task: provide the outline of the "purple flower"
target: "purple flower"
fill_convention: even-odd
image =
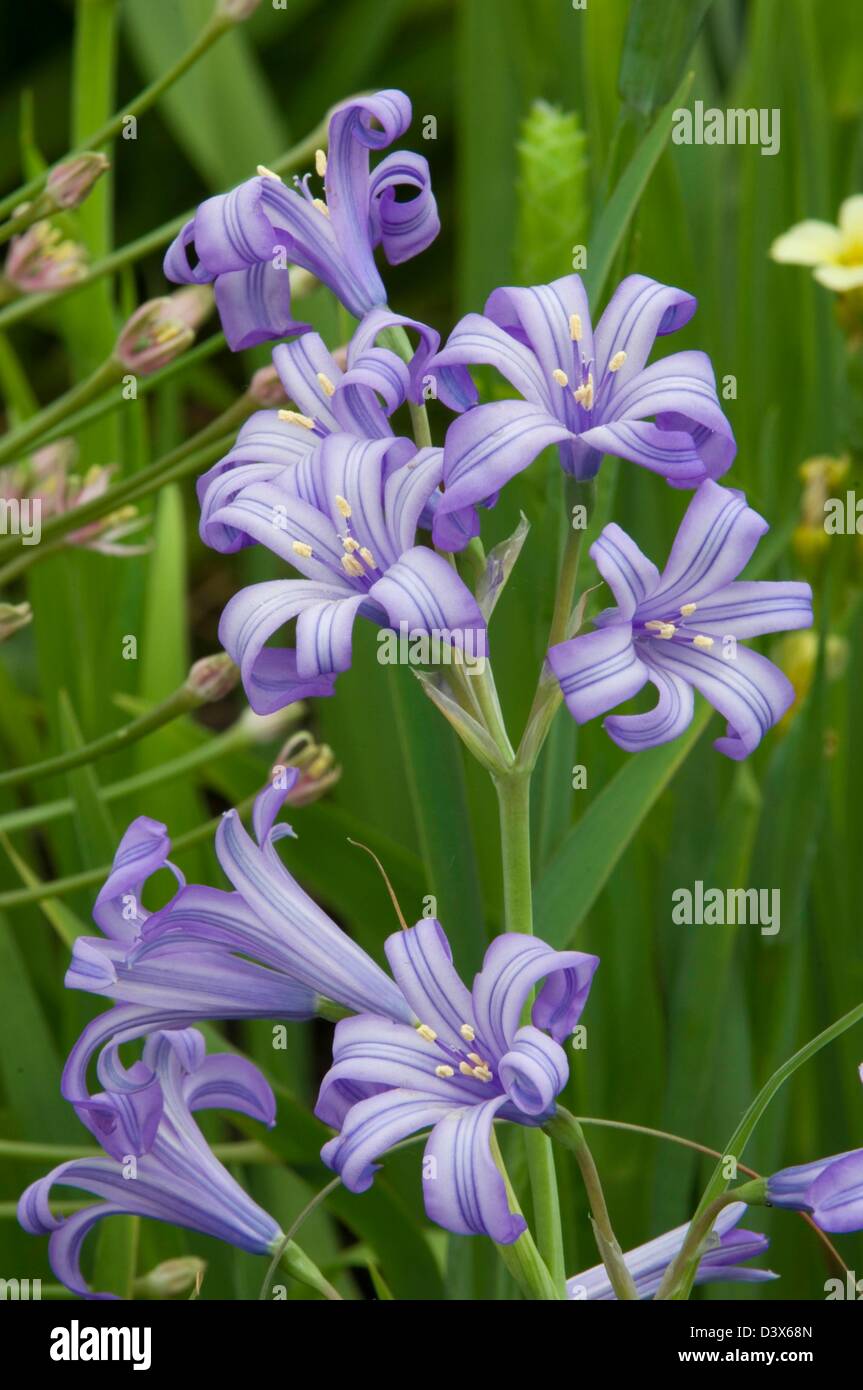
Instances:
[[[315,1114],[341,1132],[322,1149],[322,1157],[352,1192],[362,1192],[372,1184],[378,1155],[420,1129],[431,1128],[424,1157],[424,1200],[430,1219],[459,1234],[487,1234],[500,1244],[513,1243],[526,1227],[522,1218],[510,1212],[503,1180],[490,1152],[489,1141],[495,1117],[533,1126],[546,1122],[569,1075],[562,1042],[574,1028],[586,1003],[598,957],[574,951],[557,952],[536,938],[513,933],[499,936],[488,949],[470,992],[454,970],[448,943],[439,922],[428,919],[387,939],[385,949],[393,973],[419,1027],[366,1013],[340,1022],[335,1029],[333,1065],[322,1083]],[[538,981],[546,980],[532,1007],[530,1025],[521,1026],[521,1013]]]
[[[765,1282],[779,1277],[771,1271],[743,1267],[743,1262],[763,1254],[770,1244],[766,1236],[750,1231],[734,1229],[746,1210],[746,1203],[738,1202],[725,1207],[717,1218],[706,1250],[701,1258],[695,1278],[696,1284],[724,1282]],[[641,1299],[651,1299],[655,1295],[667,1267],[679,1252],[689,1227],[685,1224],[628,1252],[624,1257]],[[612,1300],[616,1298],[604,1266],[600,1264],[567,1280],[567,1294],[571,1300]]]
[[[426,634],[473,657],[485,657],[485,621],[475,598],[452,566],[431,548],[414,544],[416,529],[441,478],[442,455],[439,449],[416,450],[409,441],[388,437],[366,440],[340,433],[323,436],[316,451],[268,481],[249,482],[207,518],[207,536],[218,539],[217,527],[229,545],[257,540],[294,567],[304,577],[259,583],[240,592],[227,604],[219,627],[221,643],[240,667],[247,697],[254,711],[265,714],[305,697],[332,695],[336,676],[351,667],[353,622],[358,615],[408,636]],[[296,648],[267,648],[267,640],[292,619],[296,619]],[[233,493],[235,486],[228,474],[226,485]]]
[[[696,689],[728,720],[727,734],[713,745],[734,760],[748,756],[794,701],[794,689],[784,674],[765,657],[737,643],[739,639],[812,625],[812,596],[808,583],[736,581],[768,526],[739,493],[706,481],[699,487],[686,512],[662,575],[615,523],[606,526],[589,552],[619,604],[594,618],[597,630],[553,646],[547,656],[573,718],[583,724],[637,694],[649,680],[660,695],[655,708],[647,713],[609,717],[603,724],[614,741],[630,752],[673,740],[687,728],[692,719]]]
[[[225,814],[216,836],[216,853],[235,892],[187,884],[169,860],[170,844],[165,826],[144,816],[133,822],[120,843],[111,873],[97,899],[93,916],[105,936],[77,938],[65,984],[116,1000],[115,1006],[89,1023],[68,1056],[61,1089],[87,1123],[109,1133],[114,1125],[114,1097],[91,1098],[87,1082],[88,1063],[96,1051],[110,1043],[99,1059],[101,1083],[110,1089],[116,1045],[160,1028],[185,1028],[197,1020],[238,1018],[307,1019],[315,1015],[322,997],[356,1010],[369,1009],[406,1022],[411,1017],[399,991],[383,970],[324,913],[286,871],[274,849],[275,841],[292,833],[287,823],[272,823],[298,773],[292,769],[284,787],[268,787],[258,796],[253,813],[254,841],[234,811]],[[149,914],[141,901],[148,879],[165,866],[176,875],[180,889],[162,910]],[[148,1107],[155,1082],[146,1065],[138,1064],[133,1083],[124,1080],[124,1112]]]
[[[313,459],[324,437],[341,432],[363,439],[395,439],[388,418],[407,401],[421,402],[427,365],[439,345],[439,333],[420,322],[383,310],[373,310],[362,320],[348,345],[344,370],[317,333],[310,333],[273,349],[273,363],[285,394],[296,408],[259,410],[241,428],[234,448],[198,480],[198,495],[201,506],[201,535],[205,543],[227,554],[253,542],[252,536],[212,521],[213,514],[233,499],[239,489],[248,483],[271,481],[301,464],[313,471]],[[453,409],[462,409],[476,398],[468,375],[462,367],[435,373],[437,396]],[[378,336],[395,325],[416,332],[420,341],[409,365],[391,350],[378,345]],[[416,453],[416,446],[404,439],[393,456],[405,461]]]
[[[439,510],[441,516],[483,501],[524,468],[547,446],[557,443],[564,472],[582,480],[595,476],[604,452],[620,456],[661,474],[676,487],[692,487],[726,472],[736,452],[732,431],[719,405],[711,363],[703,352],[683,351],[646,366],[655,338],[683,327],[695,313],[696,301],[689,294],[639,275],[628,276],[618,287],[593,333],[585,289],[579,275],[571,275],[543,287],[498,289],[488,298],[484,315],[468,314],[457,326],[430,368],[488,364],[496,367],[524,399],[497,401],[470,410],[449,427],[445,448],[445,499]]]
[[[767,1179],[766,1200],[769,1205],[809,1213],[820,1229],[834,1233],[848,1233],[863,1230],[863,1149],[857,1149],[809,1163],[780,1170]],[[863,1064],[858,1071],[863,1082]]]
[[[111,1060],[117,1088],[109,1107],[115,1123],[104,1137],[86,1114],[82,1118],[99,1138],[108,1139],[106,1155],[63,1162],[24,1191],[18,1205],[19,1221],[27,1232],[38,1235],[50,1234],[49,1259],[55,1274],[72,1292],[83,1298],[113,1298],[114,1294],[93,1294],[84,1280],[78,1260],[87,1233],[104,1216],[133,1213],[213,1236],[252,1253],[267,1254],[276,1248],[283,1237],[276,1222],[253,1201],[216,1158],[192,1116],[194,1111],[213,1108],[231,1109],[272,1126],[275,1119],[275,1101],[269,1084],[251,1061],[229,1054],[206,1055],[203,1037],[197,1030],[155,1032],[146,1042],[142,1060],[125,1072],[115,1054]],[[49,1205],[54,1184],[79,1188],[105,1200],[65,1218],[53,1216]],[[148,1106],[125,1110],[124,1081],[135,1085],[135,1071],[142,1066],[155,1078],[148,1094]]]
[[[374,250],[380,243],[390,264],[402,263],[424,250],[438,234],[439,222],[426,158],[402,150],[389,155],[370,172],[369,151],[385,149],[406,131],[411,121],[411,104],[405,93],[387,89],[372,96],[353,98],[334,109],[329,124],[329,156],[319,150],[315,167],[324,180],[324,199],[312,195],[309,175],[295,181],[296,189],[288,189],[279,177],[264,169],[229,193],[206,199],[169,248],[163,265],[167,278],[178,283],[215,281],[217,302],[227,340],[234,351],[305,330],[309,325],[293,320],[287,261],[305,268],[330,288],[350,312],[359,318],[375,307],[386,303],[386,291],[375,264]],[[187,249],[193,242],[198,264],[191,266]],[[406,202],[397,199],[397,189],[414,192]]]

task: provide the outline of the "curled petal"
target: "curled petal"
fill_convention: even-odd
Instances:
[[[266,648],[265,644],[271,636],[306,607],[327,598],[337,599],[344,596],[334,585],[328,590],[323,584],[297,580],[264,582],[243,590],[231,599],[223,612],[219,629],[220,641],[241,669],[244,688],[252,708],[259,714],[270,713],[302,698],[332,695],[335,676],[303,678],[298,671],[296,651],[284,648]]]
[[[225,336],[232,351],[241,351],[288,335],[305,333],[311,325],[293,318],[291,302],[291,288],[288,266],[275,265],[271,256],[247,267],[220,274],[215,282],[215,298]]]
[[[531,1019],[534,1026],[548,1032],[557,1043],[571,1033],[578,1021],[588,998],[594,973],[599,963],[598,957],[580,952],[555,950],[541,940],[516,933],[505,933],[495,938],[486,952],[481,970],[475,978],[472,994],[473,1012],[478,1034],[495,1057],[500,1058],[514,1047],[523,1009],[534,986],[541,980],[546,981],[533,1004]]]
[[[604,727],[614,741],[627,751],[634,752],[673,740],[689,728],[694,712],[694,699],[692,687],[680,676],[654,666],[648,661],[649,679],[658,691],[659,698],[654,708],[644,713],[633,715],[609,716],[604,722]]]
[[[420,1130],[434,1125],[452,1110],[452,1102],[432,1099],[427,1094],[398,1089],[387,1091],[360,1101],[351,1108],[345,1120],[341,1134],[324,1145],[320,1155],[326,1166],[338,1173],[348,1190],[357,1193],[367,1191],[379,1166],[374,1160],[397,1143]]]
[[[487,1235],[498,1244],[509,1244],[517,1240],[527,1227],[524,1219],[510,1210],[505,1184],[490,1151],[491,1128],[496,1114],[506,1102],[506,1097],[497,1097],[480,1104],[452,1110],[436,1123],[425,1148],[423,1171],[425,1208],[431,1220],[456,1234]]]
[[[532,1116],[548,1115],[553,1113],[557,1097],[567,1082],[569,1071],[565,1053],[559,1044],[535,1027],[526,1025],[516,1032],[512,1047],[499,1059],[498,1075],[510,1099],[524,1114]]]
[[[432,189],[428,161],[422,156],[409,152],[401,151],[390,155],[380,162],[370,180],[369,191],[374,240],[381,243],[388,262],[392,265],[400,264],[425,250],[436,237],[440,229],[440,221]],[[398,189],[411,189],[414,195],[407,199],[397,199]]]
[[[134,941],[147,915],[141,900],[142,890],[148,878],[163,867],[169,867],[181,886],[184,881],[181,874],[169,863],[170,841],[166,826],[143,815],[132,822],[125,833],[116,852],[111,871],[96,900],[93,911],[94,920],[106,935],[118,941]]]
[[[549,664],[560,685],[567,707],[577,722],[584,723],[608,711],[637,693],[645,684],[649,673],[632,640],[631,623],[615,623],[556,645],[546,654]]]

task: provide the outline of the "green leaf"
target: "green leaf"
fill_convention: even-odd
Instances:
[[[648,116],[670,98],[680,79],[712,0],[633,0],[629,14],[619,74],[619,93],[623,102],[644,116]]]

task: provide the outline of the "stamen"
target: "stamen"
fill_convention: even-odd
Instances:
[[[461,1025],[459,1030],[461,1035],[466,1041],[471,1042],[475,1040],[475,1032],[472,1026],[466,1023]]]
[[[670,640],[675,635],[676,629],[675,625],[671,623],[664,623],[658,633],[658,637],[665,640]]]
[[[352,577],[363,577],[365,573],[362,564],[351,555],[346,554],[341,557],[341,564],[346,574]]]
[[[352,508],[348,501],[340,494],[336,494],[335,499],[336,506],[341,515],[346,519],[350,517],[352,513]]]
[[[328,218],[330,215],[330,211],[325,201],[319,198],[314,198],[312,201],[313,206],[324,215]]]
[[[566,373],[561,368],[557,368],[552,371],[552,376],[555,382],[562,387],[568,387],[569,379]]]
[[[474,1077],[474,1069],[468,1062],[462,1061],[459,1066],[460,1073],[466,1076]]]
[[[330,378],[324,372],[317,372],[317,379],[327,397],[332,397],[335,393],[336,387]]]
[[[662,620],[649,620],[644,625],[647,630],[660,630],[667,624]]]
[[[359,554],[366,565],[373,569],[377,569],[378,567],[373,554],[367,547],[360,547]]]
[[[695,602],[690,602],[681,606],[679,611],[682,616],[687,617],[691,616],[696,611],[697,605]]]
[[[714,640],[712,637],[702,634],[697,634],[692,640],[694,646],[707,650],[709,650],[714,644]]]
[[[484,1082],[490,1082],[492,1079],[492,1073],[487,1064],[482,1064],[481,1066],[477,1066],[474,1071],[474,1074],[476,1078]]]
[[[474,1052],[471,1052],[467,1054],[469,1060],[475,1064],[480,1066],[485,1065],[480,1055]]]
[[[450,1066],[444,1064],[436,1067],[435,1070],[435,1075],[443,1079],[451,1078],[454,1074],[454,1069]]]
[[[346,536],[342,538],[342,544],[345,551],[352,554],[360,549],[360,543],[354,537]]]
[[[292,549],[294,553],[305,558],[311,558],[313,554],[312,546],[306,543],[296,540],[292,542]]]
[[[427,1041],[432,1043],[436,1041],[437,1037],[437,1033],[430,1026],[423,1024],[419,1024],[416,1029],[417,1033]]]
[[[175,323],[167,323],[155,331],[152,336],[154,343],[163,344],[171,341],[177,337],[180,331],[179,326]]]
[[[621,350],[614,354],[609,363],[609,371],[613,373],[617,372],[624,364],[627,359],[627,353]]]
[[[327,170],[327,156],[323,149],[318,149],[315,153],[315,166],[317,174],[323,178]]]
[[[572,313],[569,319],[569,327],[571,339],[576,342],[580,341],[582,337],[582,324],[581,317],[576,313]]]
[[[298,425],[308,429],[313,429],[315,425],[314,419],[294,410],[278,410],[278,419],[282,421]]]
[[[282,177],[263,164],[257,164],[257,172],[258,176],[273,179],[280,182],[283,182]]]
[[[594,392],[593,376],[590,372],[586,383],[573,392],[574,399],[587,410],[592,409]]]

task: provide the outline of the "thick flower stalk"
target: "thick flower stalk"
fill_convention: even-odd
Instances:
[[[489,402],[470,410],[448,428],[445,446],[445,498],[439,509],[440,516],[487,500],[549,445],[556,444],[564,472],[580,481],[595,477],[604,453],[618,455],[657,473],[676,487],[694,487],[706,478],[718,478],[730,467],[736,448],[731,428],[719,405],[710,359],[700,351],[677,352],[647,366],[655,337],[677,331],[691,319],[697,303],[690,294],[639,275],[628,276],[616,290],[593,332],[585,287],[578,275],[569,275],[546,286],[495,289],[483,313],[463,317],[430,368],[487,364],[496,368],[524,399]]]
[[[812,592],[807,583],[741,581],[737,578],[769,526],[739,493],[706,481],[700,486],[686,512],[662,575],[617,524],[607,525],[589,552],[617,601],[617,607],[603,611],[594,620],[596,630],[551,647],[547,658],[573,717],[581,724],[609,711],[652,683],[660,695],[656,706],[647,713],[609,716],[603,723],[608,734],[630,752],[673,740],[689,726],[694,712],[694,690],[698,690],[728,721],[727,733],[713,746],[734,760],[748,756],[793,703],[794,689],[787,677],[766,658],[741,644],[744,638],[809,626],[812,621]]]
[[[318,450],[299,465],[268,481],[247,484],[207,519],[208,534],[220,527],[261,543],[296,569],[303,578],[273,580],[251,586],[231,598],[220,620],[220,641],[240,667],[251,708],[263,714],[305,697],[332,695],[336,677],[351,667],[353,623],[358,616],[411,637],[420,633],[441,643],[454,660],[486,656],[486,622],[474,596],[452,566],[429,546],[414,544],[418,524],[441,480],[442,451],[429,448],[417,452],[410,441],[387,437],[365,441],[340,432],[322,437]],[[292,619],[296,620],[296,647],[270,648],[267,641]]]
[[[307,330],[309,325],[293,319],[288,264],[304,267],[330,288],[350,312],[359,318],[387,301],[387,294],[375,263],[374,251],[380,244],[390,265],[407,261],[425,249],[437,235],[440,226],[426,158],[406,151],[393,152],[370,170],[370,152],[384,150],[407,131],[412,117],[410,101],[402,91],[384,90],[372,96],[353,98],[334,109],[329,122],[328,154],[318,150],[316,166],[322,197],[314,194],[308,174],[289,189],[277,175],[259,165],[259,173],[227,194],[206,199],[172,244],[163,262],[167,278],[177,283],[215,282],[216,300],[227,340],[234,351]],[[412,196],[401,202],[396,192],[407,189]],[[189,249],[194,244],[196,264],[190,262]]]
[[[698,1266],[694,1282],[698,1284],[739,1282],[756,1283],[771,1281],[779,1276],[771,1271],[749,1267],[744,1263],[765,1253],[770,1244],[767,1237],[753,1231],[736,1229],[746,1209],[744,1201],[726,1206],[718,1215]],[[653,1299],[668,1266],[680,1250],[689,1227],[685,1224],[626,1253],[624,1259],[641,1300]],[[605,1267],[602,1263],[567,1280],[567,1296],[573,1300],[592,1301],[617,1299]]]
[[[490,1140],[495,1118],[538,1127],[550,1117],[570,1072],[562,1043],[574,1029],[586,1003],[599,958],[578,951],[557,952],[536,938],[508,932],[492,941],[470,991],[455,970],[446,936],[437,920],[427,919],[388,938],[385,948],[393,974],[417,1024],[413,1027],[368,1013],[339,1022],[335,1030],[332,1067],[322,1082],[315,1114],[340,1131],[321,1153],[351,1191],[364,1192],[372,1183],[378,1156],[397,1142],[422,1129],[430,1128],[423,1165],[425,1207],[430,1219],[454,1233],[487,1235],[500,1245],[514,1243],[526,1228],[523,1218],[511,1211],[503,1178],[491,1155]],[[522,1013],[539,981],[545,981],[532,1006],[529,1024],[521,1026]]]
[[[96,900],[93,917],[104,936],[77,938],[65,985],[114,999],[115,1006],[88,1024],[69,1055],[63,1075],[62,1093],[91,1124],[111,1132],[115,1097],[90,1097],[87,1077],[89,1061],[105,1045],[129,1041],[159,1028],[185,1028],[196,1021],[264,1018],[284,1020],[310,1019],[331,1001],[355,1010],[370,1010],[408,1023],[411,1014],[399,991],[383,970],[322,911],[284,868],[273,847],[277,840],[292,833],[287,823],[273,824],[282,803],[304,780],[299,769],[286,769],[280,785],[267,787],[257,798],[253,818],[256,840],[248,834],[235,811],[225,814],[216,837],[216,855],[235,892],[186,883],[171,862],[167,827],[144,816],[134,820],[120,843],[111,874]],[[177,876],[179,890],[161,910],[150,914],[142,902],[148,879],[165,866]],[[123,1082],[126,1109],[146,1106],[155,1080],[143,1065]],[[110,1056],[102,1053],[100,1075]]]
[[[115,1123],[106,1136],[85,1111],[80,1118],[104,1141],[106,1155],[63,1162],[28,1188],[19,1200],[18,1215],[23,1228],[34,1235],[50,1234],[49,1259],[56,1276],[80,1298],[112,1298],[116,1295],[90,1291],[79,1266],[81,1248],[89,1231],[104,1217],[120,1214],[143,1216],[212,1236],[253,1254],[274,1254],[285,1239],[276,1221],[258,1206],[215,1157],[194,1119],[194,1111],[216,1108],[239,1112],[272,1127],[275,1121],[275,1101],[269,1084],[251,1061],[228,1053],[206,1056],[203,1036],[195,1029],[154,1033],[145,1044],[142,1061],[125,1073],[115,1054],[110,1069],[120,1078],[142,1066],[154,1077],[146,1108],[125,1110],[121,1091],[110,1109]],[[51,1194],[55,1185],[78,1188],[104,1200],[64,1218],[51,1214]],[[293,1256],[296,1276],[324,1291],[328,1287],[296,1246],[288,1250],[288,1267]]]

